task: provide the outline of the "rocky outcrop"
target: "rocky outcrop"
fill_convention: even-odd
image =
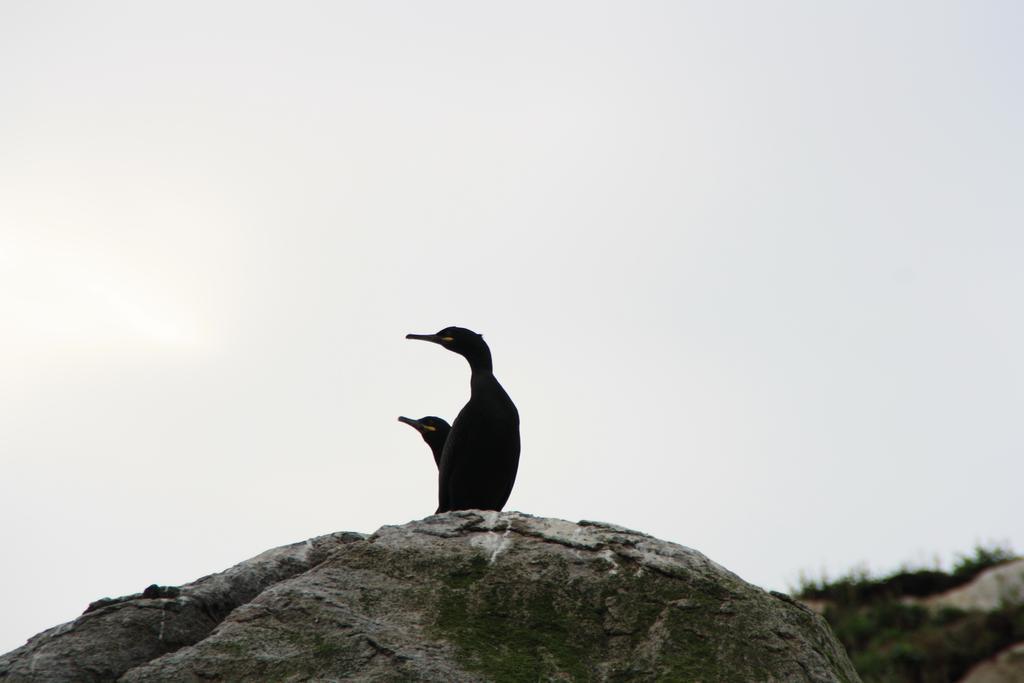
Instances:
[[[0,658],[0,679],[7,681],[191,681],[204,680],[543,681],[859,681],[847,657],[822,618],[788,597],[751,586],[696,551],[615,526],[590,522],[575,523],[511,513],[465,511],[433,516],[401,526],[385,527],[370,536],[342,532],[274,550],[178,589],[151,587],[141,594],[96,603],[77,620],[38,634],[24,646]]]
[[[1024,559],[1017,559],[991,568],[982,572],[968,583],[964,585],[940,594],[917,600],[917,603],[936,609],[953,608],[964,610],[973,610],[992,611],[1008,604],[1016,605],[1024,603]]]
[[[961,679],[960,683],[1024,683],[1024,643],[1019,643],[1003,651],[994,657],[975,666]]]
[[[235,609],[251,601],[269,587],[303,572],[323,561],[329,552],[346,543],[364,540],[362,534],[340,533],[270,550],[218,574],[211,575],[179,588],[151,586],[141,593],[113,599],[107,598],[93,602],[79,618],[36,635],[24,646],[0,657],[0,680],[22,681],[112,681],[136,666],[203,640]]]
[[[969,584],[931,598],[925,603],[932,608],[950,607],[967,610],[992,611],[1008,605],[1024,605],[1024,559],[1018,559],[984,571]],[[1024,683],[1024,641],[1005,649],[990,659],[976,665],[961,679],[960,683]]]

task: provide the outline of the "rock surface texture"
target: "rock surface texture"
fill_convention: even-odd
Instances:
[[[754,587],[693,550],[613,525],[537,518],[517,513],[460,511],[381,529],[371,536],[341,532],[272,550],[225,571],[178,588],[149,587],[144,593],[95,603],[80,618],[37,635],[22,647],[0,657],[0,681],[306,681],[731,681],[859,681],[846,655],[821,617],[785,596]]]

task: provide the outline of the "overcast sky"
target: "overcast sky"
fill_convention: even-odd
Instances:
[[[987,540],[1024,548],[1021,484],[1024,479],[1024,10],[1018,2],[359,2],[5,2],[0,3],[0,584],[0,653],[81,612],[91,600],[191,581],[275,546],[339,530],[367,531],[427,516],[436,506],[436,471],[428,449],[397,415],[454,417],[468,396],[469,368],[461,357],[403,336],[461,324],[486,335],[498,376],[522,413],[522,466],[507,508],[544,516],[611,521],[698,549],[752,583],[783,591],[804,573],[942,562]]]

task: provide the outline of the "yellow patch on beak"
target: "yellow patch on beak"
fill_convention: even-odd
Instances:
[[[436,431],[437,429],[436,427],[428,425],[422,425],[424,430],[432,432]]]
[[[445,342],[449,342],[453,341],[454,338],[449,336],[450,337],[442,337],[441,340]]]

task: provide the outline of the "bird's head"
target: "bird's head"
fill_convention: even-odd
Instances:
[[[468,329],[454,326],[449,326],[434,334],[407,334],[405,338],[410,339],[427,341],[438,344],[465,357],[473,369],[491,369],[491,358],[489,349],[482,336]]]
[[[450,426],[444,419],[434,416],[428,416],[417,419],[400,416],[398,420],[416,429],[434,453],[435,461],[439,460],[440,454],[450,430]]]

